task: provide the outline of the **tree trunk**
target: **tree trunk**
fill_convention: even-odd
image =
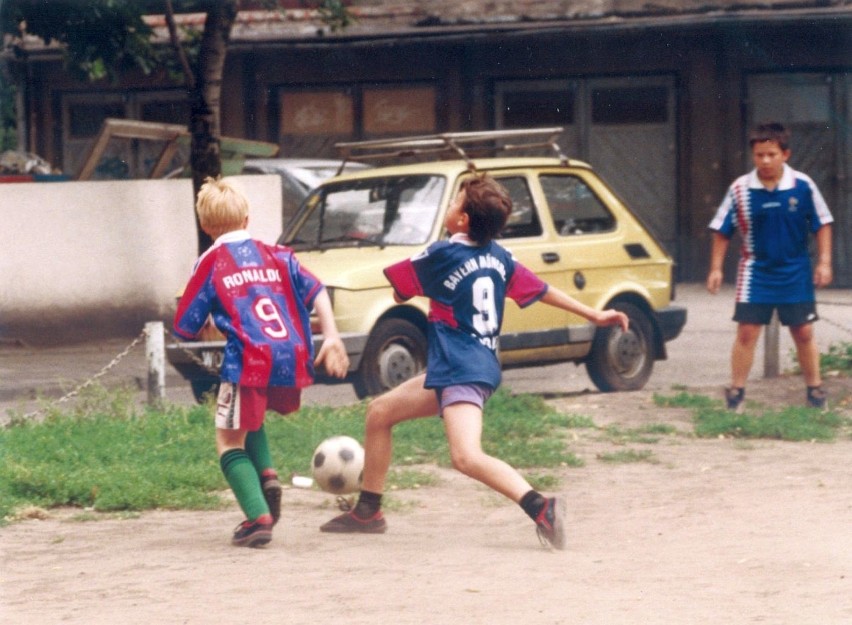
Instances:
[[[190,160],[192,172],[194,197],[196,198],[202,184],[207,177],[218,177],[221,173],[221,152],[220,148],[221,126],[221,89],[228,42],[232,26],[237,16],[238,0],[220,0],[209,4],[202,38],[194,84],[190,90],[190,129],[191,137]],[[199,255],[207,250],[213,242],[201,228],[196,214]]]

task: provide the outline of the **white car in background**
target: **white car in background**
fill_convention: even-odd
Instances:
[[[370,166],[356,162],[347,162],[341,171],[342,161],[331,159],[289,158],[259,158],[257,159],[246,159],[241,173],[250,175],[275,174],[280,175],[282,187],[282,213],[284,225],[296,213],[302,202],[314,188],[324,181],[341,173],[352,173],[366,169]]]

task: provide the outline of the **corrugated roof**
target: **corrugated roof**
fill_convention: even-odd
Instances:
[[[323,24],[317,11],[308,9],[289,9],[277,11],[240,11],[231,33],[231,48],[245,48],[260,44],[307,45],[361,40],[451,37],[473,32],[488,34],[549,29],[582,31],[602,28],[615,29],[682,27],[729,21],[757,22],[800,19],[817,20],[852,19],[852,0],[513,0],[398,0],[391,2],[376,0],[353,0],[348,8],[355,21],[343,31],[331,32]],[[168,37],[164,16],[152,14],[146,20],[164,42]],[[177,22],[184,25],[203,25],[204,13],[177,15]],[[39,38],[27,37],[20,47],[32,52],[46,48]]]
[[[573,29],[592,29],[602,27],[637,28],[666,25],[679,26],[729,20],[748,21],[849,18],[852,14],[852,0],[606,0],[427,0],[413,1],[399,0],[395,2],[365,1],[352,3],[349,9],[356,21],[342,32],[333,33],[323,28],[317,12],[308,10],[290,10],[282,12],[242,11],[232,32],[232,43],[267,42],[289,42],[316,43],[322,39],[368,40],[385,37],[423,37],[446,36],[467,32],[511,31],[550,28]]]

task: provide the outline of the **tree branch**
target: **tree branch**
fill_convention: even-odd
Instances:
[[[185,76],[186,86],[190,89],[194,89],[196,85],[196,78],[190,67],[185,51],[179,40],[176,23],[174,17],[174,10],[171,0],[165,0],[166,7],[165,16],[171,42],[179,61]]]

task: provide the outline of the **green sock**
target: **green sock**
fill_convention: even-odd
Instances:
[[[271,514],[262,492],[258,475],[249,457],[243,449],[229,449],[220,458],[220,466],[239,504],[249,521],[255,521],[259,516]]]
[[[267,437],[264,425],[256,431],[251,431],[247,433],[245,444],[245,450],[255,469],[258,475],[261,475],[273,466]]]

